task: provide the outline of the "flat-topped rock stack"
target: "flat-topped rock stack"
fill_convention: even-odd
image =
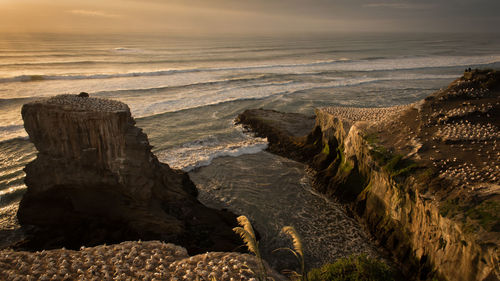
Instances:
[[[408,275],[422,280],[491,281],[500,279],[500,148],[497,144],[500,140],[500,72],[493,70],[475,70],[466,73],[445,89],[438,91],[421,101],[410,105],[387,108],[352,108],[330,107],[316,109],[316,127],[306,136],[298,137],[288,134],[286,130],[274,125],[280,122],[253,111],[245,111],[238,119],[264,137],[271,133],[275,137],[270,139],[269,149],[282,155],[307,162],[314,171],[315,189],[346,204],[348,208],[366,224],[374,236],[391,251]]]
[[[18,215],[19,222],[33,233],[33,239],[23,246],[29,249],[41,249],[61,247],[74,248],[132,240],[159,240],[176,243],[185,247],[192,253],[204,252],[209,250],[230,251],[239,246],[239,239],[230,229],[236,222],[234,214],[207,208],[196,200],[197,191],[187,174],[170,169],[166,164],[160,163],[152,152],[146,135],[136,126],[127,105],[117,101],[72,95],[62,95],[25,104],[21,110],[26,130],[39,153],[34,161],[27,165],[25,182],[28,188],[20,204]]]

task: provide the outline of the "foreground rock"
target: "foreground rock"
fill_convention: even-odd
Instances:
[[[363,109],[357,108],[325,108],[316,110],[316,126],[307,137],[295,138],[281,128],[276,127],[264,114],[244,113],[238,119],[265,136],[268,131],[280,136],[269,148],[298,159],[300,153],[316,172],[316,189],[344,203],[367,224],[374,236],[389,249],[399,261],[408,275],[423,280],[500,280],[500,149],[497,144],[500,138],[500,73],[496,71],[473,71],[456,80],[446,89],[435,93],[421,102],[403,107]]]
[[[140,280],[214,280],[257,280],[259,271],[258,262],[255,256],[237,253],[211,252],[189,257],[185,248],[170,244],[153,241],[139,242],[126,242],[108,246],[104,245],[88,248],[83,248],[78,251],[62,249],[31,253],[22,251],[16,252],[9,250],[0,251],[0,280]],[[287,280],[267,266],[267,275],[275,280]]]
[[[185,173],[172,170],[165,164],[160,163],[152,153],[147,137],[140,128],[136,127],[128,106],[120,102],[79,96],[63,95],[26,104],[21,108],[26,131],[39,152],[37,158],[25,167],[27,191],[20,204],[18,215],[19,222],[32,234],[32,238],[22,246],[29,249],[43,249],[61,247],[74,248],[132,240],[161,240],[175,243],[186,247],[190,253],[198,253],[210,250],[231,251],[241,243],[231,229],[236,220],[232,214],[207,208],[196,200],[196,188]]]
[[[235,253],[211,252],[190,257],[184,248],[171,244],[167,244],[156,241],[139,242],[126,242],[108,246],[104,245],[88,248],[83,248],[78,251],[62,249],[31,253],[32,252],[16,252],[8,250],[0,251],[0,280],[6,280],[144,280],[213,280],[257,280],[259,271],[258,262],[254,255]],[[267,266],[267,275],[275,280],[287,280]]]

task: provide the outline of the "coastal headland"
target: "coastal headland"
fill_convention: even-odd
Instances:
[[[255,132],[259,136],[269,138],[269,151],[309,164],[314,177],[316,189],[331,198],[342,202],[351,213],[365,223],[374,237],[392,253],[407,275],[422,280],[497,280],[500,276],[499,256],[500,252],[500,148],[497,143],[500,139],[500,72],[492,70],[466,71],[463,76],[451,83],[448,88],[438,91],[418,103],[386,108],[361,108],[329,107],[316,109],[316,125],[310,134],[297,134],[296,128],[311,121],[309,117],[261,109],[248,110],[238,116],[237,121]]]

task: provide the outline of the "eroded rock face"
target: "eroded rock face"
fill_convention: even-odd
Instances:
[[[379,108],[324,108],[316,110],[316,128],[307,137],[297,138],[278,128],[265,118],[267,114],[257,111],[247,111],[239,119],[263,136],[279,131],[278,138],[270,138],[270,150],[277,146],[281,154],[294,156],[297,151],[287,151],[292,148],[307,155],[306,162],[316,171],[315,189],[342,202],[365,223],[374,236],[393,253],[407,275],[418,280],[483,281],[500,280],[500,223],[499,219],[500,187],[498,172],[499,149],[497,143],[499,139],[500,72],[488,70],[475,70],[454,81],[448,88],[437,92],[420,102],[403,107]],[[294,146],[283,146],[282,143],[294,143]],[[313,157],[309,157],[311,151],[318,152]]]
[[[236,248],[239,243],[231,229],[236,217],[230,213],[207,208],[196,200],[196,188],[185,173],[171,169],[165,164],[160,163],[152,153],[147,137],[135,124],[127,105],[116,101],[69,95],[62,95],[23,105],[22,112],[25,128],[39,152],[38,157],[25,168],[28,189],[21,202],[18,214],[19,222],[23,225],[35,226],[34,239],[27,244],[27,248],[76,247],[83,245],[93,245],[139,239],[148,240],[157,239],[182,245],[193,253],[215,250],[227,251]]]

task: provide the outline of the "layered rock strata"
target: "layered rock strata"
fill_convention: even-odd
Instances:
[[[342,202],[367,225],[374,236],[391,251],[409,276],[421,280],[479,281],[500,279],[500,171],[499,167],[500,151],[498,146],[500,121],[500,73],[496,71],[473,71],[456,80],[446,89],[439,91],[420,102],[408,106],[379,109],[339,108],[324,108],[316,110],[316,126],[307,137],[296,138],[281,127],[273,126],[276,122],[255,111],[244,112],[238,119],[264,136],[270,132],[277,137],[269,149],[299,159],[298,154],[306,155],[305,159],[316,172],[316,189]]]
[[[170,169],[167,164],[160,163],[152,153],[147,137],[140,128],[136,127],[128,106],[120,102],[82,96],[62,95],[25,104],[21,110],[25,128],[38,151],[37,158],[26,166],[25,182],[28,188],[20,204],[18,215],[19,222],[34,236],[23,246],[30,249],[53,248],[64,246],[71,248],[132,240],[159,240],[176,243],[185,247],[193,254],[209,250],[231,251],[241,242],[231,229],[236,222],[234,215],[227,212],[210,209],[198,202],[196,188],[185,173]]]

